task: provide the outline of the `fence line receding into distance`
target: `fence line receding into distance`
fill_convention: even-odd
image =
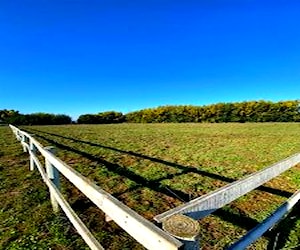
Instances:
[[[104,249],[92,235],[65,200],[59,191],[59,187],[56,186],[58,175],[54,173],[58,171],[62,174],[84,194],[111,219],[117,223],[122,228],[140,243],[148,249],[177,249],[183,245],[183,243],[150,222],[138,214],[121,202],[100,188],[95,184],[62,161],[53,154],[49,148],[45,148],[34,138],[29,134],[21,130],[14,126],[10,125],[10,127],[18,139],[22,143],[24,151],[28,151],[30,155],[30,169],[32,170],[36,167],[40,172],[45,182],[48,186],[50,191],[51,200],[54,210],[57,210],[58,203],[79,233],[91,249]],[[45,173],[45,169],[36,156],[38,150],[45,159],[47,174]]]
[[[192,219],[195,222],[236,199],[269,181],[292,167],[300,163],[300,154],[296,154],[266,168],[188,202],[154,217],[158,223],[162,223],[165,230],[161,229],[138,214],[69,166],[54,155],[55,151],[53,147],[44,147],[30,134],[12,125],[9,125],[18,140],[21,141],[24,151],[29,152],[30,158],[30,170],[38,169],[44,181],[49,188],[50,193],[50,197],[54,212],[59,211],[59,206],[63,210],[68,218],[91,249],[104,249],[90,232],[72,209],[59,191],[59,173],[61,173],[95,204],[99,208],[102,210],[109,219],[114,221],[141,244],[148,249],[200,249],[199,237],[195,235],[183,238],[174,231],[170,232],[165,229],[172,219],[175,226],[180,227],[184,225],[188,227]],[[300,199],[300,190],[285,202],[271,215],[251,230],[243,237],[232,245],[229,249],[244,249],[256,240],[288,213],[292,208]],[[45,168],[40,162],[36,155],[38,151],[45,159]],[[186,228],[187,232],[191,228]],[[196,234],[200,232],[192,232]]]

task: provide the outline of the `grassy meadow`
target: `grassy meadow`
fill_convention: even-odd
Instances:
[[[52,145],[56,147],[58,157],[143,216],[152,221],[154,216],[178,205],[216,189],[300,151],[300,123],[235,123],[207,124],[185,123],[187,124],[128,124],[94,125],[38,126],[21,127],[32,134],[45,146]],[[46,188],[37,172],[28,172],[28,157],[7,127],[1,127],[0,141],[1,147],[0,153],[1,159],[0,172],[1,176],[0,244],[8,249],[27,249],[21,247],[22,239],[34,231],[35,241],[55,249],[84,249],[84,245],[62,215],[58,218],[52,215]],[[268,183],[262,188],[255,190],[226,206],[200,221],[201,229],[201,249],[223,249],[261,221],[297,190],[300,185],[300,166],[296,166]],[[143,249],[140,245],[112,222],[104,222],[104,214],[62,177],[62,191],[72,206],[106,249]],[[255,243],[250,249],[293,249],[300,245],[300,218],[294,210],[291,215]],[[30,215],[38,212],[41,216],[35,217]],[[38,247],[29,249],[44,249]],[[10,216],[12,221],[7,221]]]
[[[33,172],[29,172],[29,160],[28,153],[23,153],[20,144],[13,135],[9,127],[0,126],[0,249],[6,250],[65,249],[89,249],[75,231],[69,222],[62,216],[55,216],[52,211],[47,188],[37,171]]]

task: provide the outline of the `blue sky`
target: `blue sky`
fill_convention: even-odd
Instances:
[[[64,113],[76,118],[80,114],[113,110],[127,112],[150,107],[181,104],[202,105],[220,102],[229,102],[264,99],[273,101],[299,99],[300,91],[300,1],[292,0],[279,1],[247,0],[175,1],[153,0],[136,1],[92,0],[0,0],[0,109],[15,109],[23,113],[41,112]]]

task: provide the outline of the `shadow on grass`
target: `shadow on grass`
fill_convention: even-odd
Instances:
[[[128,192],[141,187],[146,187],[152,190],[186,202],[191,199],[191,195],[178,190],[174,190],[171,188],[160,183],[163,180],[169,179],[188,173],[194,173],[208,177],[226,182],[232,182],[237,180],[200,170],[190,167],[181,165],[130,151],[123,150],[91,142],[46,132],[41,131],[34,129],[30,129],[38,132],[66,139],[76,142],[107,149],[152,161],[153,162],[159,163],[174,167],[181,170],[181,173],[171,174],[155,180],[149,180],[116,163],[112,163],[100,157],[95,156],[88,153],[60,143],[42,135],[36,134],[39,137],[60,148],[71,151],[97,163],[106,166],[109,171],[116,173],[129,179],[137,183],[137,185],[125,191]],[[249,217],[245,214],[235,212],[230,209],[221,208],[214,212],[214,215],[239,227],[249,230],[255,227],[259,222],[254,219]],[[265,233],[264,236],[270,239],[270,243],[267,249],[281,249],[288,238],[289,232],[287,229],[292,229],[297,220],[291,219],[283,224],[281,223],[276,229],[277,231],[272,230]],[[288,197],[292,195],[292,193],[285,191],[263,186],[259,186],[258,190],[267,192],[284,197]],[[83,205],[80,200],[75,202],[75,206],[81,209],[85,209],[90,205],[90,201]],[[115,194],[117,197],[123,193]]]
[[[183,192],[169,188],[164,187],[159,181],[153,180],[149,180],[118,164],[110,162],[100,157],[98,157],[88,153],[74,148],[60,143],[48,138],[41,135],[35,135],[41,138],[46,141],[62,149],[73,152],[86,158],[98,164],[104,165],[108,170],[121,176],[123,176],[137,183],[137,187],[136,185],[135,188],[142,187],[142,186],[158,192],[165,193],[177,199],[181,199],[183,201],[189,201],[189,195]]]
[[[102,164],[107,167],[110,172],[116,173],[129,179],[137,183],[138,184],[134,188],[142,187],[146,187],[152,190],[180,200],[184,202],[189,201],[190,196],[186,193],[176,190],[174,190],[169,187],[164,186],[160,183],[161,179],[157,180],[148,180],[117,164],[109,162],[101,158],[92,155],[88,153],[68,146],[60,143],[41,135],[35,135],[39,137],[57,147],[63,149],[73,152],[82,156],[99,164]],[[231,211],[222,208],[212,213],[224,220],[236,225],[247,230],[251,229],[259,223],[257,220],[251,218],[246,215],[238,214]],[[76,208],[86,209],[90,202],[83,204],[79,201],[75,203]],[[164,179],[168,177],[162,178]],[[129,190],[125,191],[128,192]]]
[[[280,221],[272,230],[268,232],[268,235],[270,240],[268,245],[267,250],[273,250],[288,249],[286,245],[286,243],[288,243],[292,230],[296,228],[296,224],[300,219],[299,212],[300,206],[300,202],[298,202],[283,220]],[[299,249],[300,245],[300,236],[298,235],[297,234],[298,242],[298,246],[293,247],[293,249]]]
[[[159,163],[176,168],[181,170],[182,172],[175,174],[171,174],[163,177],[154,181],[159,182],[166,179],[174,178],[174,177],[189,173],[194,173],[211,178],[225,182],[231,183],[237,180],[232,178],[231,178],[212,173],[206,171],[200,170],[190,166],[185,166],[175,163],[156,158],[131,151],[124,150],[87,141],[81,140],[52,133],[42,131],[34,129],[31,130],[42,133],[58,137],[76,142],[86,144],[92,146],[99,147],[121,153],[133,156],[152,161],[152,162]],[[293,194],[290,192],[273,188],[264,186],[261,186],[256,189],[258,190],[288,198]]]

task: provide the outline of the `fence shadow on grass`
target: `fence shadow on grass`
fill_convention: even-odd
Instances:
[[[161,185],[160,180],[148,180],[141,176],[140,176],[118,164],[109,162],[102,158],[92,155],[88,153],[71,147],[60,143],[56,141],[46,137],[42,135],[34,134],[37,136],[57,147],[63,149],[73,152],[82,156],[97,163],[98,164],[102,164],[107,167],[108,170],[114,173],[116,173],[129,179],[137,183],[137,186],[134,188],[146,187],[152,190],[180,200],[184,202],[189,201],[189,194],[183,192],[178,190],[174,190],[169,187],[165,187]],[[256,220],[247,216],[248,215],[234,213],[228,210],[221,208],[214,212],[213,214],[239,227],[244,229],[249,230],[258,224],[259,222]],[[92,204],[89,202],[85,202],[85,204],[82,204],[85,210],[87,208],[88,204]],[[81,206],[79,200],[75,205],[78,210]],[[170,177],[173,175],[169,175]],[[162,179],[166,179],[166,177]]]
[[[110,162],[100,157],[95,156],[88,153],[63,144],[39,134],[35,135],[60,148],[71,151],[97,163],[106,166],[109,171],[125,177],[137,183],[137,185],[125,191],[128,192],[141,187],[146,187],[152,190],[186,202],[190,200],[190,194],[161,185],[162,180],[170,179],[187,173],[194,173],[208,177],[226,182],[232,182],[237,180],[211,173],[191,167],[180,165],[176,163],[170,162],[130,151],[127,151],[99,144],[81,140],[52,133],[45,132],[33,129],[26,132],[30,132],[34,131],[70,140],[75,142],[87,144],[92,146],[99,147],[141,158],[149,160],[153,162],[159,163],[174,167],[182,171],[179,173],[171,174],[155,180],[149,180],[118,164]],[[214,215],[239,227],[249,230],[256,226],[259,222],[245,214],[237,213],[227,209],[221,208],[214,212]],[[257,189],[262,191],[285,197],[289,197],[293,194],[286,191],[263,186],[261,186]],[[270,239],[270,247],[275,240],[275,236],[274,232],[267,232],[263,235]],[[287,241],[288,234],[284,233],[278,241],[277,246],[283,246],[286,239]],[[83,205],[83,207],[89,206],[90,203],[84,204],[78,204],[82,202],[78,201],[74,205],[79,208]],[[117,197],[123,193],[115,194]],[[268,248],[271,249],[281,249],[279,248]]]
[[[125,177],[137,183],[137,188],[142,186],[150,188],[152,190],[163,193],[168,192],[158,181],[154,180],[149,180],[118,164],[110,162],[100,157],[95,156],[84,151],[79,150],[74,148],[60,143],[56,141],[41,135],[35,135],[57,147],[69,151],[73,152],[86,158],[98,164],[104,165],[110,171]],[[189,195],[185,193],[178,190],[173,190],[169,187],[170,191],[168,195],[172,196],[177,199],[179,198],[183,201],[188,201]]]
[[[268,250],[275,250],[286,249],[285,244],[289,241],[289,237],[291,233],[291,231],[296,227],[297,221],[298,223],[300,219],[299,212],[300,206],[300,202],[298,202],[293,208],[288,215],[275,226],[272,230],[268,232],[269,240],[270,238],[269,243],[267,249]],[[298,234],[298,241],[299,245],[298,246],[294,246],[293,249],[299,249],[300,247],[300,237]]]
[[[42,133],[58,137],[76,142],[85,144],[106,149],[125,154],[137,157],[148,160],[153,162],[162,164],[176,168],[182,171],[179,173],[167,175],[159,179],[154,180],[157,182],[167,179],[174,178],[174,177],[189,173],[193,173],[197,174],[218,180],[225,182],[231,183],[237,180],[235,179],[216,174],[201,170],[195,168],[191,166],[185,166],[172,162],[167,161],[138,153],[132,151],[128,151],[120,149],[91,142],[77,139],[71,137],[63,136],[58,134],[46,132],[35,129],[30,128],[31,130]],[[293,193],[286,191],[265,186],[261,186],[256,189],[262,191],[281,196],[286,198],[290,197]],[[186,197],[188,200],[191,197]]]
[[[159,179],[153,180],[148,180],[117,164],[109,162],[104,159],[65,145],[41,135],[36,135],[39,137],[55,145],[60,148],[79,154],[88,159],[104,165],[111,171],[125,177],[137,183],[137,185],[125,191],[127,192],[143,186],[153,190],[185,202],[190,200],[190,195],[180,191],[171,189],[171,188],[162,186],[160,181],[173,178],[187,173],[194,173],[227,182],[233,182],[235,179],[230,178],[211,173],[191,167],[181,165],[141,154],[135,152],[123,150],[99,144],[81,140],[52,133],[31,129],[37,132],[46,134],[85,144],[110,150],[149,160],[153,162],[159,163],[174,167],[181,170],[181,173],[170,174]],[[244,214],[238,214],[222,208],[214,212],[215,215],[222,219],[247,230],[249,230],[256,226],[259,222],[251,218]],[[259,190],[286,197],[292,196],[292,193],[285,191],[263,186],[259,186]],[[264,235],[270,239],[274,238],[274,233],[268,232]],[[81,205],[76,202],[76,206],[81,207]],[[283,238],[280,242],[284,241]],[[114,195],[120,195],[119,193]]]

